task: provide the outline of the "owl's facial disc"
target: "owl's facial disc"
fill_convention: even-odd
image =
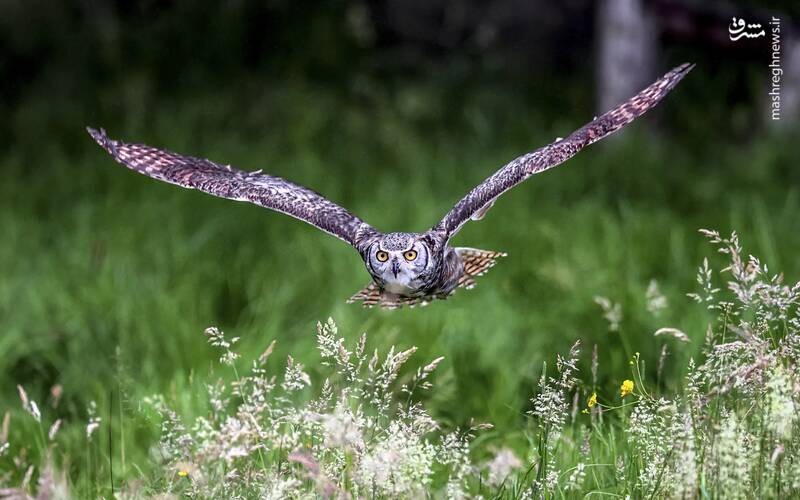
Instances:
[[[385,289],[395,293],[404,293],[416,288],[415,280],[426,270],[429,262],[429,251],[426,244],[414,235],[406,233],[391,233],[375,244],[369,251],[369,269],[372,275],[382,283]]]

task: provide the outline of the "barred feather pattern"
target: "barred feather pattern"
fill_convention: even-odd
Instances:
[[[482,275],[495,265],[497,258],[508,256],[502,252],[481,250],[472,248],[458,247],[456,250],[464,265],[464,271],[458,282],[458,286],[468,289],[473,288],[476,284],[474,278]]]
[[[491,268],[504,253],[449,246],[448,241],[468,220],[480,220],[499,196],[532,175],[563,163],[585,147],[620,129],[653,107],[692,69],[693,65],[680,65],[626,102],[590,122],[563,139],[519,157],[501,168],[462,198],[438,224],[425,233],[381,233],[345,209],[311,190],[278,177],[257,172],[246,172],[205,159],[180,154],[140,144],[132,144],[110,139],[102,129],[87,128],[89,133],[116,161],[135,171],[153,178],[227,199],[250,202],[295,217],[347,242],[356,248],[373,280],[369,285],[352,296],[348,302],[359,302],[368,307],[377,305],[390,309],[427,304],[431,301],[448,298],[460,288],[470,289],[476,285],[476,278]],[[423,265],[416,261],[416,250],[406,257],[415,245],[425,257]]]
[[[620,129],[658,104],[695,65],[683,63],[627,101],[590,122],[566,137],[515,159],[501,168],[462,198],[453,208],[432,230],[443,234],[446,239],[451,238],[468,220],[481,218],[499,196],[533,175],[559,165],[569,159],[582,149]]]
[[[191,189],[195,189],[219,197],[239,201],[245,201],[289,215],[308,223],[351,244],[359,250],[373,241],[380,233],[350,212],[313,191],[278,177],[271,176],[260,172],[246,172],[205,159],[188,156],[140,144],[130,144],[110,139],[102,129],[86,128],[90,135],[117,161],[130,169],[153,178]]]

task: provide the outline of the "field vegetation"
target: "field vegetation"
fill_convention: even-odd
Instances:
[[[117,166],[83,132],[84,125],[105,126],[111,136],[147,143],[289,178],[336,200],[381,230],[422,230],[434,224],[464,193],[505,162],[583,124],[592,114],[586,89],[477,82],[461,89],[446,78],[389,84],[355,79],[347,89],[332,89],[302,81],[268,88],[244,80],[223,92],[202,89],[170,97],[152,95],[141,81],[46,106],[33,98],[18,102],[6,125],[13,147],[0,151],[0,379],[0,484],[10,496],[62,492],[78,497],[189,495],[196,497],[338,495],[388,497],[431,490],[433,496],[567,497],[597,495],[639,498],[783,497],[798,493],[798,290],[800,234],[800,194],[795,161],[800,151],[792,130],[748,133],[743,120],[716,132],[704,116],[720,116],[713,104],[698,112],[689,105],[711,78],[700,68],[655,113],[504,196],[482,221],[468,224],[454,243],[509,253],[471,290],[423,308],[389,311],[362,309],[344,302],[369,279],[358,256],[344,244],[288,217],[153,181]],[[698,234],[697,228],[718,228],[722,236]],[[747,251],[730,235],[738,230]]]

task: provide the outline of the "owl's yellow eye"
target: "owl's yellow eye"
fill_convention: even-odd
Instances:
[[[416,259],[417,257],[417,252],[414,250],[409,250],[405,252],[404,253],[404,258],[408,261],[412,261]]]
[[[385,262],[388,260],[389,256],[387,252],[383,251],[377,251],[376,256],[377,260],[381,262]]]

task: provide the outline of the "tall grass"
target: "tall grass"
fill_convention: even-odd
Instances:
[[[198,414],[188,414],[179,407],[185,394],[155,395],[145,399],[141,412],[160,427],[158,444],[150,452],[155,467],[138,479],[120,481],[120,495],[135,498],[172,493],[197,498],[303,498],[308,496],[385,498],[427,496],[502,498],[553,498],[597,496],[648,498],[784,498],[800,494],[800,284],[789,285],[756,257],[745,253],[735,232],[728,237],[704,229],[703,233],[727,260],[719,273],[704,260],[697,273],[698,290],[688,297],[715,315],[702,335],[690,335],[668,325],[654,332],[655,338],[667,338],[671,349],[680,349],[693,338],[702,343],[698,358],[689,358],[685,377],[676,389],[664,389],[648,373],[638,351],[629,359],[629,375],[615,390],[596,381],[606,367],[594,346],[589,374],[580,373],[580,341],[550,366],[544,364],[524,425],[497,448],[481,438],[493,427],[488,422],[455,429],[433,417],[417,395],[435,389],[430,377],[446,360],[441,357],[420,362],[415,370],[402,370],[418,349],[389,349],[385,355],[370,347],[365,333],[350,347],[332,319],[317,325],[316,344],[322,370],[315,376],[289,355],[278,378],[265,370],[274,353],[274,341],[256,358],[245,363],[237,349],[238,339],[211,327],[204,331],[208,342],[219,353],[218,368],[230,371],[227,377],[219,379],[213,369],[203,383],[194,384],[188,397],[205,402]],[[23,486],[5,493],[24,495],[33,488],[46,496],[69,489],[48,461],[40,474],[20,450],[14,460]],[[58,446],[59,419],[44,434],[46,416],[20,386],[21,405],[39,431],[35,446],[52,454]],[[104,425],[91,407],[85,429],[87,441]],[[602,299],[611,328],[616,330],[622,311]],[[664,353],[657,374],[673,359]],[[649,304],[660,303],[651,289]],[[33,478],[38,476],[38,488],[30,487]]]

